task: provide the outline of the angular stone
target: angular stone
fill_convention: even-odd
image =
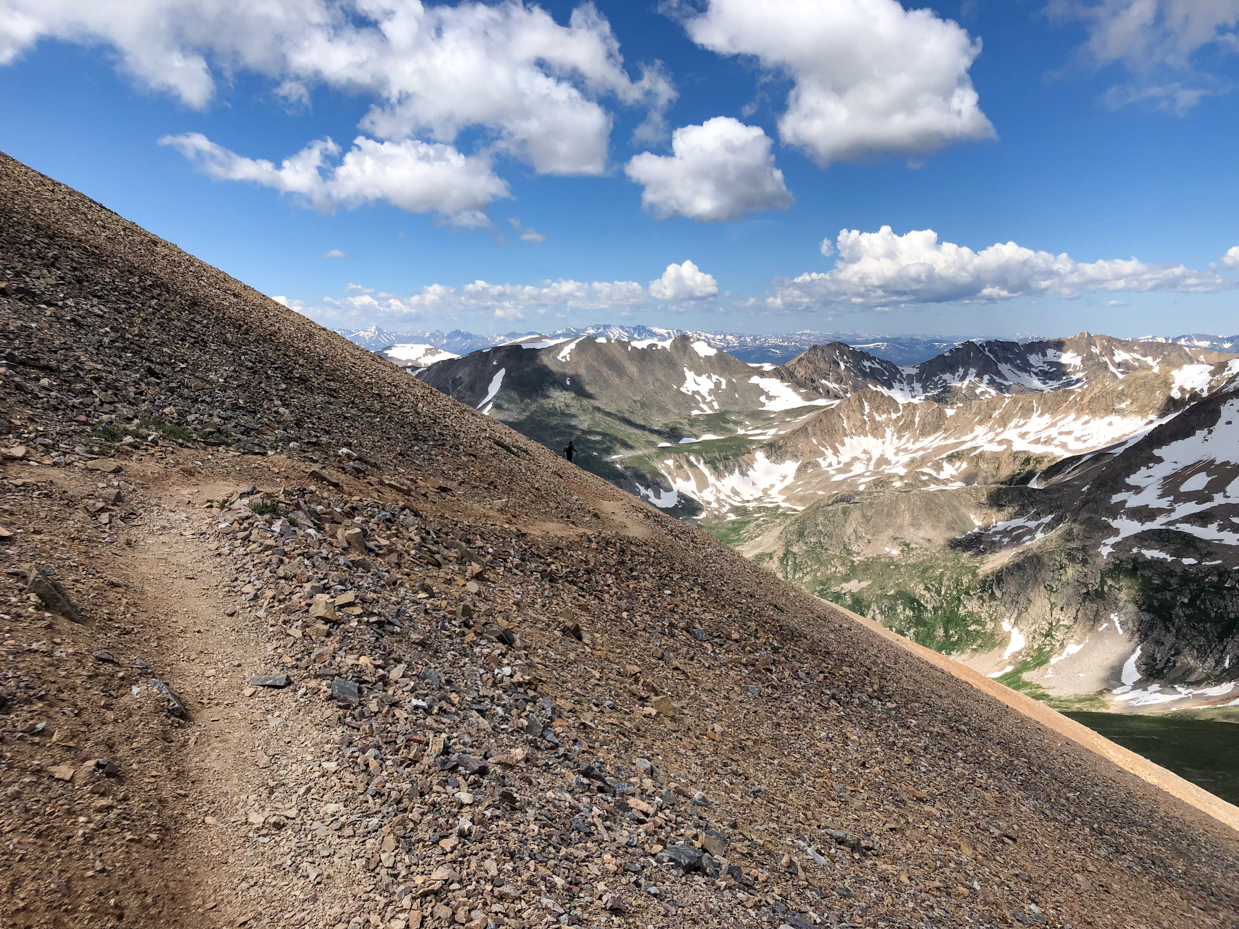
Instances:
[[[76,770],[72,765],[62,764],[50,768],[49,772],[55,779],[67,782],[71,782],[76,774]]]
[[[489,764],[474,756],[466,754],[458,754],[455,758],[460,770],[467,774],[473,775],[484,776],[490,771]]]
[[[656,856],[656,860],[660,863],[669,864],[684,873],[690,873],[700,869],[704,853],[697,849],[686,845],[671,844]]]
[[[57,581],[47,575],[43,569],[36,565],[28,565],[25,570],[27,577],[27,592],[35,595],[48,611],[62,616],[74,622],[81,623],[83,620],[74,607],[65,591]]]
[[[341,486],[339,481],[323,469],[316,467],[311,469],[307,472],[307,476],[335,488],[339,488]]]
[[[337,537],[346,549],[359,555],[363,555],[367,554],[367,549],[364,534],[360,528],[355,527],[346,530],[342,529],[338,533]]]
[[[708,829],[705,834],[705,837],[702,843],[702,847],[704,851],[717,858],[722,858],[726,857],[730,844],[730,840],[725,836],[713,829]]]
[[[165,699],[168,711],[171,715],[180,719],[189,719],[188,713],[181,701],[161,679],[151,678],[147,681],[149,687]]]
[[[273,675],[258,675],[250,678],[248,683],[253,687],[283,688],[289,686],[292,682],[291,677],[287,674],[277,674]]]
[[[351,706],[358,706],[360,701],[359,683],[338,677],[332,680],[331,691],[332,697],[341,704]]]
[[[651,706],[658,714],[669,717],[673,717],[676,711],[673,703],[670,698],[664,695],[654,697],[651,701]]]
[[[114,474],[122,471],[122,467],[117,461],[106,459],[99,459],[86,462],[85,468],[107,474]]]
[[[339,618],[335,605],[331,601],[323,599],[316,599],[313,603],[310,610],[310,617],[314,619],[318,619],[330,622],[337,622]]]

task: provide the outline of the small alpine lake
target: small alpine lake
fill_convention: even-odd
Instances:
[[[1197,714],[1130,714],[1072,711],[1064,714],[1114,742],[1149,759],[1231,803],[1239,805],[1239,716],[1231,714],[1220,715],[1213,711]]]

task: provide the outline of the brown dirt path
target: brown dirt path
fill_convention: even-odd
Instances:
[[[21,566],[6,570],[0,598],[0,794],[0,927],[55,927],[81,925],[214,929],[237,924],[229,899],[239,871],[240,825],[235,811],[262,774],[253,763],[253,725],[241,705],[243,665],[256,646],[206,540],[211,518],[200,508],[201,499],[224,493],[222,487],[198,486],[184,474],[138,463],[109,478],[83,469],[32,467],[0,469],[6,494],[5,522],[17,532],[18,546],[5,551]],[[31,562],[53,571],[78,606],[83,623],[45,613],[21,593]],[[81,502],[114,490],[123,494],[126,519],[103,529],[86,518]],[[190,712],[187,722],[174,719],[147,683],[152,677],[166,681]],[[91,773],[95,757],[112,760],[107,777]]]
[[[254,638],[241,631],[238,612],[224,594],[225,579],[192,528],[200,527],[203,518],[183,503],[156,507],[134,529],[139,539],[118,569],[130,584],[142,591],[141,607],[163,630],[160,650],[165,656],[166,681],[191,712],[190,734],[181,759],[186,779],[174,792],[173,826],[194,878],[186,902],[193,911],[217,916],[220,924],[232,925],[236,917],[228,903],[229,884],[235,880],[239,825],[230,811],[254,786],[258,772],[252,760],[254,741],[246,714],[240,706],[240,669],[255,646]]]

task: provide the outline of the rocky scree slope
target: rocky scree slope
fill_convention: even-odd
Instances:
[[[1235,832],[1049,729],[756,568],[697,530],[671,520],[47,178],[0,157],[0,328],[5,340],[0,393],[5,412],[0,545],[7,559],[0,596],[0,909],[9,925],[389,927],[604,925],[679,926],[1231,926],[1239,901]]]

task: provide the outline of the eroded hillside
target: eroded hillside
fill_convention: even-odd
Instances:
[[[0,910],[10,926],[360,927],[605,925],[880,926],[964,925],[1231,926],[1239,901],[1234,809],[1094,739],[1049,713],[1035,720],[996,684],[984,691],[759,569],[696,529],[674,521],[52,181],[0,156],[0,295],[4,584],[0,630]]]

